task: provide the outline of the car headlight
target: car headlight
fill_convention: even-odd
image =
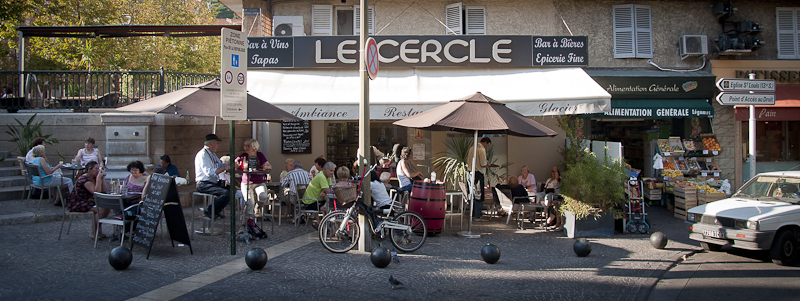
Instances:
[[[758,221],[740,220],[734,220],[734,225],[736,228],[747,229],[757,230],[758,225]]]
[[[700,214],[691,213],[687,213],[687,220],[691,222],[701,222],[702,218],[702,215]]]

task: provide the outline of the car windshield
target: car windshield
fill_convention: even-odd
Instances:
[[[795,203],[800,201],[800,192],[798,184],[800,184],[800,178],[781,177],[773,176],[757,176],[757,177],[749,181],[737,192],[736,197],[759,198],[768,197],[784,202]]]

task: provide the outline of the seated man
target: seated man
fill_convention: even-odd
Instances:
[[[373,202],[373,206],[377,207],[380,209],[389,209],[392,204],[392,200],[389,195],[386,187],[385,183],[388,183],[391,176],[390,172],[382,172],[379,178],[373,170],[370,175],[371,179],[370,186],[371,195]]]
[[[331,193],[332,180],[336,166],[333,162],[326,162],[322,168],[322,172],[318,172],[316,176],[310,182],[306,190],[302,200],[305,205],[305,210],[318,210],[325,204],[326,196]]]
[[[507,181],[507,185],[503,184],[497,184],[495,188],[502,189],[506,189],[510,190],[512,194],[509,198],[511,198],[514,203],[530,203],[528,196],[527,190],[523,186],[518,183],[518,177],[508,177]]]
[[[196,192],[211,194],[215,196],[213,217],[211,214],[211,204],[205,209],[204,214],[206,218],[224,218],[220,213],[230,201],[230,190],[220,187],[218,174],[230,169],[230,165],[222,162],[215,153],[219,148],[221,140],[214,134],[209,134],[205,136],[204,147],[196,155],[194,163],[195,167]]]
[[[290,160],[292,159],[286,159],[287,165],[287,172],[285,176],[281,179],[281,187],[288,187],[287,196],[291,203],[296,203],[298,198],[296,190],[296,185],[307,185],[311,182],[311,177],[309,172],[304,170],[300,161]]]

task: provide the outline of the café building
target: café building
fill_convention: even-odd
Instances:
[[[610,109],[610,94],[582,69],[588,65],[588,39],[584,36],[517,36],[464,35],[460,36],[376,36],[380,65],[378,76],[369,82],[370,145],[389,155],[395,143],[414,149],[414,161],[426,176],[431,170],[431,159],[448,154],[446,142],[459,134],[452,132],[432,132],[395,126],[391,123],[446,103],[450,100],[480,92],[505,104],[510,108],[561,133],[554,116],[578,114],[601,114]],[[269,144],[268,155],[271,161],[290,157],[300,160],[307,169],[315,157],[321,155],[341,166],[352,166],[358,147],[358,116],[361,89],[358,68],[358,36],[297,36],[293,37],[248,37],[248,92],[301,118],[304,122],[285,124],[258,124],[259,136],[282,142]],[[511,168],[515,174],[522,164],[539,164],[537,168],[546,171],[559,161],[558,147],[564,145],[564,136],[552,138],[492,137],[494,153],[499,162],[518,162]]]

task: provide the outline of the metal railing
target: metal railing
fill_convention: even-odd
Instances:
[[[77,112],[85,112],[92,108],[114,108],[119,107],[180,89],[185,85],[197,84],[219,77],[215,74],[184,73],[164,71],[159,71],[4,71],[0,71],[0,108],[13,112],[22,109],[68,109]]]

